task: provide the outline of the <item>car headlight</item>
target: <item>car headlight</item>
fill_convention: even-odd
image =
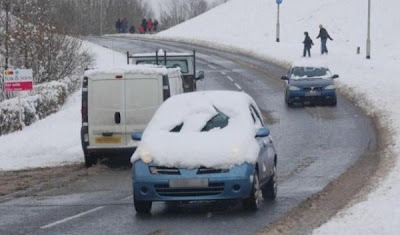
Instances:
[[[324,88],[326,90],[331,90],[336,89],[336,87],[333,83],[332,85],[329,85]]]
[[[300,90],[300,88],[295,86],[289,86],[289,90],[294,91]]]

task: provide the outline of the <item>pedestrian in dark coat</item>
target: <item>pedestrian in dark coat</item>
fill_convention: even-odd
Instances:
[[[306,57],[306,53],[308,52],[308,56],[311,57],[311,55],[310,51],[312,46],[314,45],[312,40],[309,36],[308,32],[304,32],[305,38],[303,42],[304,46],[303,55],[303,57]]]
[[[121,33],[121,22],[120,18],[118,18],[115,25],[117,33]]]
[[[147,30],[147,21],[144,17],[142,20],[141,26],[142,26],[145,33]]]
[[[136,30],[134,25],[132,24],[129,30],[130,33],[133,34],[134,34]]]
[[[328,50],[326,45],[328,37],[331,41],[333,40],[330,36],[325,28],[321,25],[319,25],[320,31],[318,37],[317,35],[317,39],[320,38],[321,38],[321,54],[325,54],[324,53],[328,54]]]
[[[128,22],[127,17],[124,17],[121,22],[121,32],[123,33],[127,33],[128,29]]]
[[[153,31],[156,32],[157,32],[159,23],[156,18],[153,23]]]

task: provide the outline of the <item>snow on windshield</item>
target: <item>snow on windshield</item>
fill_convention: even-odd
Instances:
[[[291,70],[290,74],[290,78],[293,79],[300,79],[319,78],[328,79],[332,77],[332,76],[328,68],[324,67],[293,67]]]
[[[133,162],[140,159],[147,163],[152,162],[157,165],[169,167],[196,168],[200,166],[225,169],[247,162],[252,163],[256,161],[259,151],[259,146],[255,137],[258,127],[254,123],[249,110],[250,105],[256,106],[252,98],[243,92],[221,91],[206,91],[189,93],[173,96],[163,103],[150,122],[144,133],[141,141],[131,160]]]

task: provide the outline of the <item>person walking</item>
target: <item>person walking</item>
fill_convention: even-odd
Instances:
[[[151,18],[149,18],[147,22],[147,29],[149,33],[151,33],[153,28],[153,23]]]
[[[121,22],[121,32],[123,33],[127,33],[128,29],[128,22],[127,17],[124,17]]]
[[[142,26],[145,33],[147,30],[147,21],[144,17],[142,20],[141,26]]]
[[[157,32],[159,23],[157,19],[155,19],[153,23],[153,31],[156,32]]]
[[[134,25],[132,24],[129,30],[129,31],[131,34],[135,34],[136,30]]]
[[[321,23],[319,26],[320,30],[319,34],[316,39],[321,38],[321,54],[325,54],[324,53],[328,54],[327,43],[327,39],[329,38],[332,42],[333,40],[330,36],[327,31],[323,26]]]
[[[309,36],[308,32],[304,32],[305,38],[303,42],[304,46],[303,55],[303,57],[306,57],[307,52],[308,54],[308,56],[311,57],[311,52],[310,54],[311,48],[314,44],[312,40]]]
[[[121,33],[121,22],[120,18],[118,18],[115,25],[117,33]]]

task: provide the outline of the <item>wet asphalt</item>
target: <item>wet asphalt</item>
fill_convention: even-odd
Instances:
[[[132,201],[132,193],[129,166],[110,166],[70,184],[61,185],[57,188],[44,191],[28,197],[18,198],[0,202],[0,234],[170,234],[251,234],[261,230],[280,218],[287,212],[312,195],[320,191],[332,180],[341,174],[366,152],[374,152],[376,147],[376,139],[372,121],[347,100],[339,95],[337,107],[312,106],[289,108],[284,104],[284,82],[278,78],[286,73],[286,69],[241,55],[185,44],[110,38],[91,37],[87,39],[100,45],[124,53],[128,50],[132,53],[152,52],[160,48],[178,52],[196,49],[198,58],[197,69],[206,71],[206,78],[198,84],[198,90],[241,90],[251,95],[262,110],[278,151],[279,192],[275,202],[264,202],[257,212],[242,211],[241,204],[235,201],[191,203],[181,204],[154,203],[151,215],[145,216],[136,215]]]

